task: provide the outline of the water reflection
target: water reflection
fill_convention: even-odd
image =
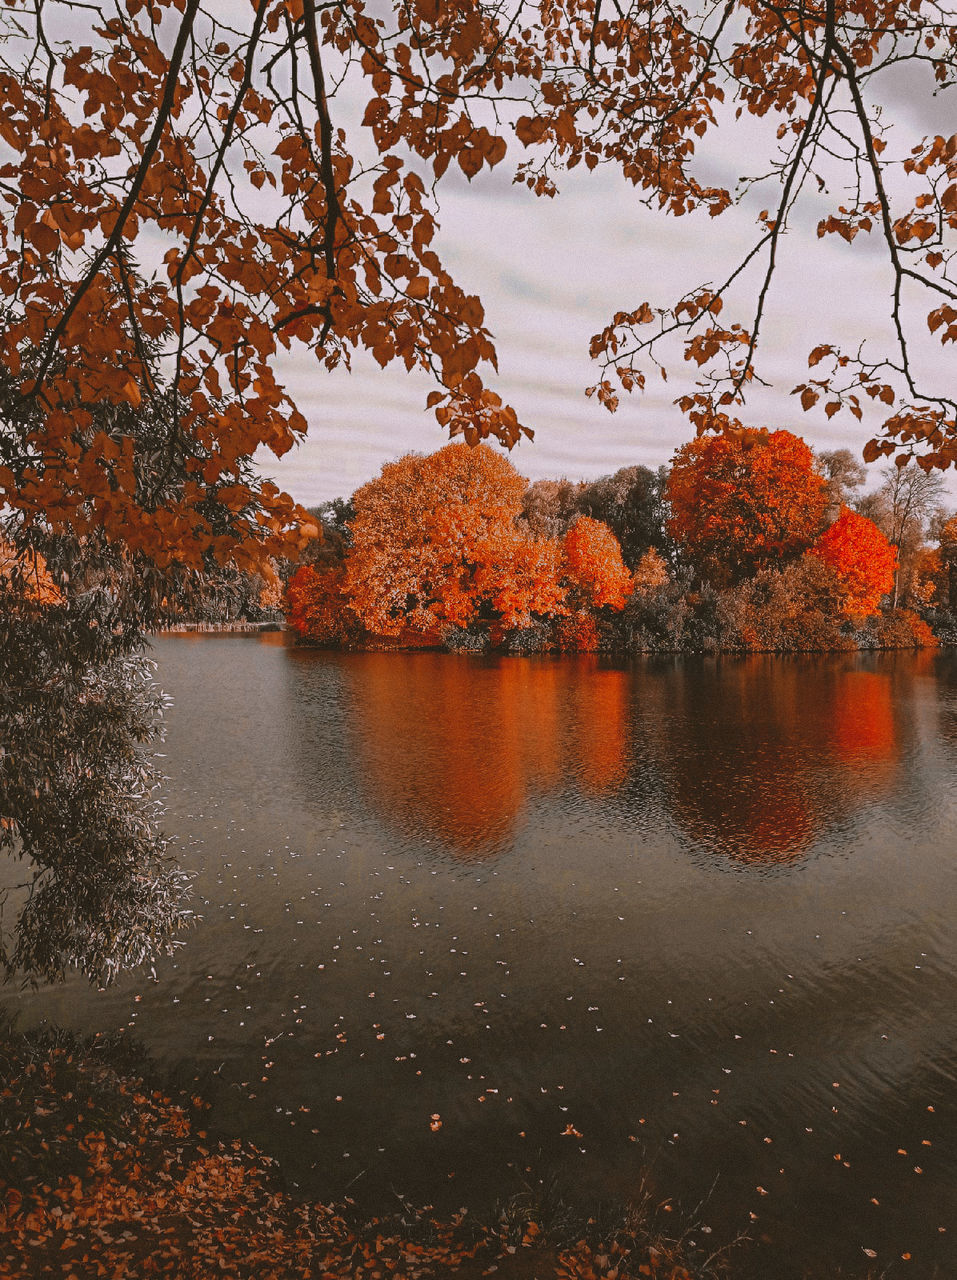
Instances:
[[[870,670],[858,655],[821,662],[758,657],[736,660],[672,660],[619,665],[597,658],[479,659],[427,653],[350,655],[340,668],[345,732],[359,769],[366,801],[390,824],[431,839],[462,860],[484,860],[505,852],[536,808],[552,797],[568,812],[586,800],[603,807],[609,820],[640,826],[649,813],[662,810],[697,852],[756,866],[782,864],[801,859],[866,803],[891,794],[914,731],[907,692],[920,673],[920,659],[912,662],[905,677],[891,659]],[[290,661],[288,699],[291,723],[308,703],[316,669],[299,655]],[[311,756],[308,733],[299,733],[304,778],[329,765]]]
[[[440,839],[457,857],[485,858],[506,849],[530,800],[570,781],[582,795],[603,794],[623,784],[628,771],[630,674],[601,664],[592,654],[571,660],[521,659],[482,660],[428,653],[353,656],[349,664],[353,737],[361,774],[367,779],[369,800],[392,822],[400,822],[406,830]]]
[[[906,697],[899,697],[892,663],[877,671],[862,670],[857,656],[823,665],[803,660],[758,658],[718,663],[714,669],[678,670],[664,685],[672,743],[662,734],[658,740],[673,821],[705,849],[746,864],[762,866],[802,858],[833,829],[846,822],[867,799],[892,793],[904,740],[908,734]]]

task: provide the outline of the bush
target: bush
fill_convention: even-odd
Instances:
[[[489,647],[489,635],[487,630],[477,628],[464,628],[452,625],[444,629],[442,633],[443,642],[447,650],[454,653],[485,653]]]
[[[506,653],[512,655],[528,655],[544,653],[553,650],[554,640],[551,627],[547,623],[539,622],[525,627],[508,629],[501,634],[500,647]]]
[[[909,609],[899,609],[868,619],[867,625],[858,632],[859,647],[863,649],[917,649],[937,646],[938,641],[927,622]]]
[[[721,593],[718,610],[723,648],[755,651],[790,652],[847,649],[854,647],[854,640],[844,631],[845,617],[842,607],[844,595],[834,570],[818,557],[807,555],[780,568],[763,569],[753,578]]]
[[[611,648],[628,652],[672,652],[685,651],[714,652],[720,647],[717,611],[718,593],[707,585],[694,592],[690,591],[691,575],[687,569],[675,579],[670,579],[657,587],[633,593],[621,613],[605,622],[603,630],[609,637]]]

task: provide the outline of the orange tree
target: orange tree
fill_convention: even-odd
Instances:
[[[344,593],[345,571],[341,566],[323,568],[312,565],[302,565],[291,577],[286,588],[287,621],[300,637],[322,644],[335,645],[358,639],[362,629]]]
[[[525,481],[504,456],[485,445],[452,444],[427,457],[410,454],[384,467],[380,475],[353,494],[352,546],[346,565],[345,589],[351,606],[364,627],[373,632],[394,635],[406,627],[424,634],[450,626],[466,627],[481,616],[498,618],[505,626],[523,625],[533,613],[550,612],[562,599],[557,580],[558,558],[547,543],[522,534],[514,523],[521,510]]]
[[[816,541],[810,552],[834,570],[843,592],[843,611],[850,617],[864,617],[878,612],[881,598],[893,590],[897,565],[897,551],[873,521],[843,506],[838,518]]]
[[[827,500],[825,479],[814,469],[813,455],[806,444],[790,432],[747,429],[703,436],[682,446],[675,454],[665,493],[671,510],[667,528],[682,553],[706,579],[721,585],[749,575],[765,563],[798,554],[809,546],[820,531]]]
[[[565,560],[565,573],[570,585],[581,598],[581,602],[596,609],[607,607],[620,611],[633,588],[632,575],[624,564],[620,544],[606,523],[583,516],[578,518],[565,535],[562,546]]]

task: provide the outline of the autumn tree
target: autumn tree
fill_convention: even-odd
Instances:
[[[485,445],[452,444],[427,457],[410,454],[384,467],[380,476],[360,488],[353,496],[352,546],[348,559],[344,586],[353,609],[368,631],[397,635],[405,626],[420,633],[439,632],[446,627],[467,627],[481,615],[500,618],[505,626],[521,625],[532,612],[549,612],[561,601],[556,576],[558,560],[545,541],[519,531],[516,526],[526,483],[507,459]]]
[[[298,567],[286,586],[286,617],[289,624],[301,638],[322,645],[341,645],[357,640],[361,634],[362,628],[345,592],[345,569],[342,565],[325,567],[309,564]]]
[[[569,529],[562,541],[564,599],[567,607],[559,611],[563,616],[558,619],[557,634],[559,648],[566,651],[588,652],[598,648],[600,637],[596,617],[603,609],[620,613],[634,588],[632,576],[622,558],[620,545],[607,524],[581,515]]]
[[[669,577],[667,564],[663,557],[653,548],[649,548],[640,559],[635,567],[632,577],[634,590],[641,593],[651,592],[662,586],[667,582]]]
[[[893,590],[897,561],[897,551],[873,521],[845,507],[839,517],[816,541],[810,552],[833,570],[843,590],[843,610],[848,617],[859,618],[878,612],[882,598]]]
[[[703,436],[682,446],[676,453],[665,490],[671,513],[667,526],[682,554],[709,582],[726,583],[750,574],[764,563],[799,554],[811,544],[820,531],[827,500],[825,479],[815,470],[812,452],[804,442],[788,431],[746,430]]]
[[[609,527],[601,522],[582,515],[570,528],[562,543],[566,575],[584,603],[595,609],[608,608],[621,611],[633,588],[632,576],[623,561],[620,545]]]

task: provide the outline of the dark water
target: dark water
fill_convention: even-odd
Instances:
[[[43,1016],[82,1030],[128,1027],[163,1061],[215,1070],[216,1117],[282,1157],[288,1177],[325,1198],[347,1193],[373,1206],[402,1195],[445,1208],[502,1197],[545,1175],[586,1199],[629,1199],[648,1168],[655,1193],[699,1214],[715,1240],[745,1229],[759,1242],[750,1267],[764,1278],[866,1271],[913,1277],[957,1276],[957,659],[937,654],[729,660],[480,659],[431,654],[327,654],[289,649],[272,636],[171,638],[156,644],[161,684],[175,697],[165,761],[171,780],[167,828],[179,838],[182,865],[196,869],[204,921],[154,982],[140,977],[98,994],[78,983],[6,1000],[28,1025]]]

